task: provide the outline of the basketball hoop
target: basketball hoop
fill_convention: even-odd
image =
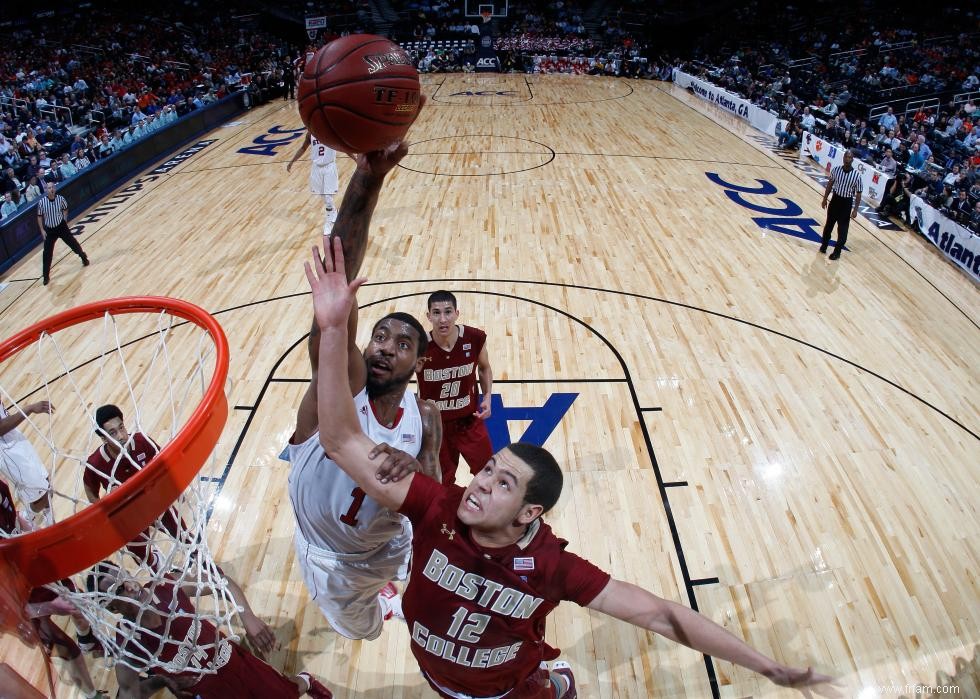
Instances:
[[[20,427],[33,444],[44,444],[51,457],[45,460],[51,487],[50,524],[29,533],[0,539],[0,630],[36,640],[23,608],[30,589],[47,584],[77,605],[110,653],[116,642],[116,619],[107,619],[97,594],[85,593],[84,580],[73,589],[55,583],[115,555],[117,567],[134,570],[124,551],[142,534],[159,567],[204,581],[227,608],[217,612],[223,623],[238,611],[227,599],[222,578],[208,552],[204,531],[208,502],[195,477],[215,448],[228,414],[224,391],[229,362],[227,340],[218,322],[201,308],[184,301],[160,297],[129,297],[90,303],[52,316],[0,343],[0,362],[4,362],[0,398],[26,417]],[[92,505],[80,490],[88,453],[100,442],[92,414],[99,403],[124,405],[139,432],[147,425],[162,437],[159,452],[145,463],[133,465],[135,473],[123,482],[115,479],[116,468],[130,453],[115,441],[120,454],[105,482],[107,492]],[[13,392],[36,399],[39,392],[57,408],[45,421],[25,412]],[[159,519],[172,510],[182,525],[169,543],[157,535]],[[137,561],[133,575],[146,577],[144,569],[153,565]],[[102,326],[101,342],[91,326]]]
[[[486,9],[482,9],[480,13],[483,23],[489,23],[492,19],[492,12]]]
[[[317,35],[317,30],[315,29],[308,29],[307,32],[308,37],[311,43],[314,41]]]

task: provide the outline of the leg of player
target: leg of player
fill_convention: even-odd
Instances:
[[[300,696],[307,695],[319,699],[332,699],[332,695],[331,691],[308,672],[303,671],[296,675],[289,678],[297,685]]]
[[[459,420],[463,428],[457,434],[457,445],[473,476],[484,468],[493,455],[493,449],[485,421],[474,416]]]
[[[552,665],[549,675],[550,681],[554,690],[556,699],[577,699],[577,694],[574,677],[570,666],[566,663],[562,661],[555,661]]]
[[[402,610],[401,597],[396,587],[392,582],[388,582],[377,595],[379,600],[383,620],[387,621],[392,618],[396,618],[404,620],[404,615]]]

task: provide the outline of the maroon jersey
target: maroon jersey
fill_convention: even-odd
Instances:
[[[434,400],[444,421],[468,416],[477,411],[477,362],[486,341],[486,335],[482,330],[461,324],[455,345],[447,352],[433,341],[430,333],[425,362],[421,371],[417,372],[418,392],[421,398]]]
[[[211,664],[217,673],[205,675],[187,691],[202,699],[223,699],[230,697],[273,699],[295,699],[299,694],[297,685],[273,668],[252,655],[230,640],[223,638],[211,622],[197,619],[194,607],[186,594],[169,582],[154,587],[154,608],[164,618],[164,623],[156,629],[139,629],[128,644],[126,650],[137,656],[156,657],[165,662],[176,661],[177,665],[198,669]],[[175,677],[192,676],[188,674],[166,673]]]
[[[110,487],[126,481],[147,465],[150,459],[158,453],[159,449],[153,441],[138,431],[132,435],[126,446],[126,451],[130,454],[128,458],[121,453],[113,460],[108,454],[104,443],[86,459],[89,467],[84,470],[83,481],[86,487],[99,493],[100,488],[104,488],[108,491]]]
[[[6,534],[11,534],[15,529],[17,525],[17,515],[16,510],[11,493],[6,483],[0,480],[0,531]]]
[[[556,658],[559,652],[544,643],[545,619],[561,600],[570,600],[586,607],[604,588],[611,577],[591,563],[564,550],[567,542],[555,536],[548,525],[537,519],[519,543],[505,548],[482,548],[473,541],[470,530],[455,515],[465,490],[458,486],[443,486],[417,472],[400,511],[411,520],[414,528],[411,578],[403,598],[403,611],[410,630],[412,650],[421,669],[431,681],[454,692],[478,696],[495,696],[509,691],[537,670],[540,662]]]

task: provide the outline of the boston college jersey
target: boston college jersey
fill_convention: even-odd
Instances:
[[[414,532],[411,578],[403,597],[403,610],[411,636],[411,650],[424,673],[436,684],[455,693],[480,697],[497,696],[509,691],[537,670],[540,662],[556,658],[559,652],[544,643],[545,617],[564,599],[586,606],[593,601],[611,577],[591,563],[564,550],[567,542],[555,536],[548,525],[537,520],[518,544],[502,548],[482,548],[473,541],[469,529],[455,515],[465,490],[458,486],[443,486],[416,472],[401,511],[412,521]]]
[[[318,141],[315,137],[311,135],[311,139],[312,163],[316,166],[322,167],[335,164],[336,152],[324,144]]]
[[[366,495],[342,469],[326,455],[319,441],[319,435],[315,434],[300,445],[289,444],[290,469],[289,492],[299,530],[306,541],[318,548],[339,553],[366,553],[386,544],[394,535],[402,531],[402,517],[382,507]],[[400,405],[401,416],[394,428],[387,428],[378,422],[370,405],[365,388],[354,397],[355,406],[362,430],[376,443],[386,443],[416,457],[422,446],[423,425],[415,394],[406,390]]]
[[[125,446],[128,456],[121,453],[114,459],[110,457],[104,444],[89,456],[83,478],[84,485],[98,494],[100,488],[104,488],[108,491],[120,484],[125,482],[143,468],[159,451],[159,447],[149,438],[140,432],[134,432]]]
[[[477,362],[486,341],[486,334],[480,329],[460,324],[458,337],[455,344],[448,352],[437,345],[430,333],[425,362],[421,371],[417,372],[419,395],[424,399],[433,400],[439,409],[443,420],[452,420],[470,415],[477,410]]]

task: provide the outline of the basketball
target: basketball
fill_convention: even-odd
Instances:
[[[409,56],[401,47],[382,36],[360,34],[336,39],[320,49],[306,65],[298,85],[298,107],[303,123],[317,140],[335,150],[348,153],[360,153],[382,149],[402,139],[418,113],[420,101],[420,88],[418,74]]]

